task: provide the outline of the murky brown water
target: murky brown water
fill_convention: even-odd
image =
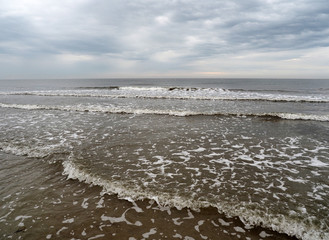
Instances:
[[[14,156],[2,153],[0,157],[2,162],[1,176],[10,169],[11,173],[1,178],[1,196],[6,192],[7,196],[2,197],[0,213],[1,239],[294,239],[259,227],[249,228],[236,218],[226,218],[224,214],[219,214],[216,208],[206,208],[196,212],[186,208],[179,210],[175,208],[163,207],[158,206],[154,200],[137,201],[133,203],[119,199],[114,195],[102,194],[102,188],[71,180],[62,175],[63,170],[61,164],[50,164],[46,162],[34,163],[38,160]],[[38,170],[34,169],[37,164]]]
[[[218,239],[294,239],[288,235],[307,240],[325,240],[329,235],[328,229],[329,153],[328,97],[323,89],[290,91],[284,90],[229,90],[205,87],[200,83],[201,88],[179,88],[129,87],[74,89],[53,89],[45,91],[0,92],[0,239]]]

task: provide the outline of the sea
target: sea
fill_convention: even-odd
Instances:
[[[208,239],[231,240],[236,239],[329,240],[329,80],[303,79],[144,79],[114,79],[0,80],[0,239],[129,239],[180,239],[189,240]]]

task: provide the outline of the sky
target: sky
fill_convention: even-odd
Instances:
[[[0,79],[31,78],[89,78],[144,77],[171,77],[262,78],[329,78],[329,7],[328,0],[171,0],[6,0],[0,0]]]

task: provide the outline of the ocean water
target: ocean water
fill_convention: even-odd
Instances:
[[[225,239],[282,239],[329,240],[329,80],[239,79],[82,79],[78,80],[0,80],[0,239]]]

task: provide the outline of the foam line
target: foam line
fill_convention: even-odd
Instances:
[[[120,199],[143,200],[148,199],[156,201],[159,206],[176,207],[177,209],[188,208],[194,210],[198,210],[201,208],[213,207],[217,208],[219,212],[224,214],[229,217],[239,217],[244,224],[255,226],[259,226],[292,236],[305,240],[323,240],[329,238],[329,232],[323,232],[314,225],[305,223],[308,221],[298,221],[297,219],[279,214],[272,214],[268,212],[263,212],[255,208],[255,204],[250,209],[246,204],[242,205],[238,203],[224,202],[211,203],[206,201],[207,200],[200,201],[179,196],[174,196],[167,193],[158,192],[154,193],[139,188],[138,185],[130,186],[119,181],[113,182],[109,180],[104,180],[99,177],[84,171],[75,165],[73,156],[71,155],[69,159],[63,162],[63,174],[67,176],[70,179],[75,179],[89,184],[101,186],[106,194],[117,195]]]
[[[219,112],[211,112],[185,111],[163,110],[141,109],[135,109],[127,107],[114,107],[94,105],[90,105],[62,106],[56,105],[52,106],[48,105],[40,105],[18,104],[10,104],[0,103],[0,107],[5,108],[9,108],[29,110],[51,110],[85,112],[95,112],[115,114],[138,114],[161,115],[166,115],[182,117],[195,116],[234,116],[238,117],[242,116],[251,117],[276,118],[278,119],[297,120],[327,121],[329,121],[329,114],[320,115],[300,113],[241,113]]]
[[[191,88],[169,87],[168,88],[162,87],[110,87],[108,88],[92,88],[76,90],[64,90],[42,91],[3,92],[1,92],[0,95],[29,95],[46,96],[79,97],[92,97],[115,98],[136,98],[159,99],[176,99],[186,100],[190,99],[195,100],[218,100],[241,101],[260,101],[283,102],[299,102],[322,103],[328,103],[329,101],[328,97],[324,95],[320,95],[316,96],[310,95],[282,94],[282,92],[270,93],[255,91],[249,91],[245,90],[241,91],[235,91],[219,88]]]

